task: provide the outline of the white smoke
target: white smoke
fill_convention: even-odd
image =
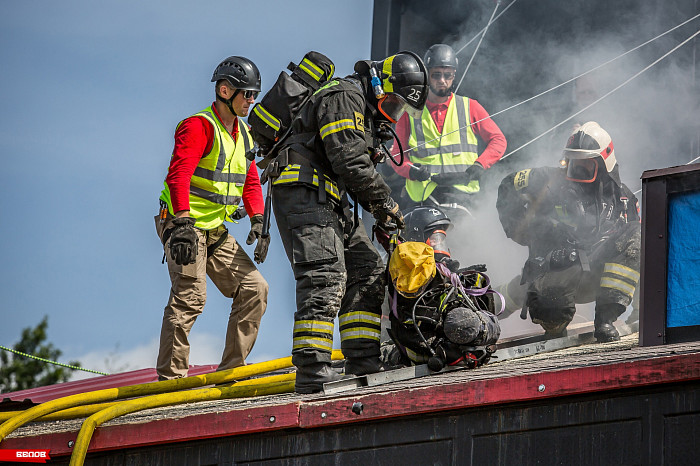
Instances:
[[[641,189],[640,175],[647,170],[685,164],[700,155],[700,108],[696,73],[695,42],[691,42],[586,111],[491,168],[482,184],[482,195],[473,217],[457,223],[448,238],[454,257],[464,265],[486,263],[493,284],[502,284],[519,274],[527,256],[527,249],[506,238],[495,208],[496,192],[501,179],[513,171],[540,166],[555,166],[574,124],[594,120],[609,132],[613,140],[622,181],[634,192]],[[594,68],[677,25],[699,12],[687,1],[626,3],[624,7],[593,0],[586,2],[531,1],[521,0],[489,28],[458,93],[478,100],[492,115]],[[508,153],[558,124],[625,81],[697,31],[700,21],[696,19],[664,37],[542,97],[493,118],[508,138]],[[422,6],[410,1],[402,19],[401,48],[423,53],[432,43],[446,43],[458,51],[485,26],[495,5],[492,1],[441,2],[442,12],[421,16]],[[460,63],[456,81],[461,77],[478,41],[478,37],[458,55]],[[500,11],[511,2],[503,0]]]

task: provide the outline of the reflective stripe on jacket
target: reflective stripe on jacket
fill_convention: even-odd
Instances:
[[[201,158],[190,181],[190,216],[196,218],[195,226],[201,229],[210,230],[218,227],[236,211],[241,200],[247,172],[250,162],[244,155],[252,149],[253,142],[246,125],[238,118],[239,132],[239,141],[243,144],[236,144],[233,138],[216,116],[211,106],[192,116],[202,116],[211,123],[214,129],[214,138],[210,152]],[[167,203],[169,211],[174,215],[168,185],[164,181],[165,187],[161,194],[160,199]]]
[[[273,185],[278,185],[290,183],[303,183],[303,177],[301,173],[303,169],[300,164],[291,164],[286,166],[278,178],[273,181]],[[337,183],[325,174],[325,190],[333,198],[338,201],[340,200],[340,192]],[[318,171],[314,169],[308,169],[313,171],[313,175],[309,183],[318,188],[319,184]]]
[[[427,108],[424,107],[420,121],[409,116],[411,132],[408,142],[410,148],[409,159],[412,163],[419,163],[434,174],[441,173],[464,172],[478,158],[477,147],[478,141],[468,119],[469,111],[469,98],[455,95],[448,106],[442,133],[440,133]],[[437,184],[427,181],[422,182],[406,179],[406,190],[413,201],[418,202],[427,199],[435,188]],[[479,181],[473,181],[466,185],[455,185],[454,188],[469,193],[479,191]]]

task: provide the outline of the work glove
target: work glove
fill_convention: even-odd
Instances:
[[[230,217],[230,219],[235,220],[239,220],[244,218],[247,216],[247,212],[244,205],[240,205],[236,210]]]
[[[405,228],[405,224],[403,216],[398,205],[391,197],[387,197],[384,201],[374,201],[370,202],[370,210],[378,225],[386,231],[390,232],[396,229],[400,230]]]
[[[466,177],[468,182],[473,181],[479,181],[486,170],[479,162],[475,162],[470,166],[469,166],[465,172]]]
[[[179,217],[172,220],[173,227],[169,242],[170,252],[172,258],[177,265],[187,265],[195,262],[198,248],[198,237],[194,227],[196,219],[191,217]]]
[[[246,244],[251,245],[257,240],[257,244],[254,251],[254,260],[258,263],[262,263],[266,258],[270,241],[269,235],[264,236],[262,235],[263,227],[263,214],[257,214],[250,218],[251,228],[246,240]]]
[[[463,172],[444,173],[432,175],[431,180],[439,185],[448,186],[460,185],[465,185],[472,181],[478,181],[486,170],[478,163],[476,162]]]
[[[430,171],[418,163],[414,163],[410,166],[408,175],[410,180],[418,181],[422,182],[430,179],[431,175]]]

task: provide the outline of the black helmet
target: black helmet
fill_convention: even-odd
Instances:
[[[436,67],[451,67],[456,70],[458,66],[458,60],[454,51],[449,45],[443,44],[433,44],[427,51],[424,57],[424,62],[427,69],[430,69]]]
[[[236,56],[231,56],[222,61],[217,67],[214,72],[211,81],[214,82],[224,79],[230,83],[235,89],[250,90],[259,92],[261,89],[261,79],[259,71],[255,64],[250,60],[244,57]]]
[[[385,96],[378,99],[377,109],[394,123],[405,112],[419,119],[427,98],[428,81],[426,68],[419,56],[412,52],[404,51],[388,57],[380,62],[373,62],[372,66],[379,76]]]
[[[432,207],[420,206],[405,214],[404,218],[406,226],[404,231],[406,240],[410,241],[425,242],[429,238],[433,231],[438,229],[446,231],[452,227],[452,223],[447,215],[439,209]]]

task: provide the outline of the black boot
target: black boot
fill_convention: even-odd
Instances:
[[[340,374],[331,368],[331,364],[324,362],[317,362],[311,364],[297,367],[295,386],[295,392],[302,394],[309,394],[323,391],[323,384],[336,381],[342,378]]]
[[[345,374],[359,376],[385,371],[399,368],[396,366],[391,366],[382,362],[378,356],[362,358],[347,358],[345,364]]]
[[[545,331],[545,339],[551,339],[562,338],[567,336],[567,327],[569,322],[552,323],[546,322],[539,322]]]
[[[620,340],[619,332],[617,330],[612,324],[608,323],[603,323],[595,326],[594,336],[599,343],[611,342]]]
[[[594,324],[595,329],[594,336],[598,342],[602,343],[616,341],[620,340],[619,333],[612,323],[624,312],[625,308],[622,304],[614,303],[609,303],[596,306]]]

